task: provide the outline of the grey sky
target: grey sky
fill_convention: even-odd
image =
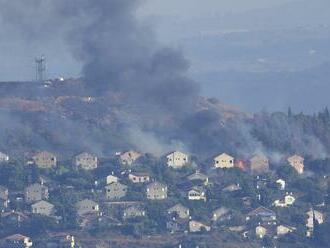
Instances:
[[[289,2],[292,2],[296,0],[145,0],[145,5],[141,7],[140,12],[146,15],[160,15],[177,14],[184,17],[198,16],[198,15],[210,13],[221,13],[240,12],[254,9],[258,8],[262,8],[274,6]]]

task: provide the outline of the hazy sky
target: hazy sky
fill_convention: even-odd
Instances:
[[[281,4],[288,2],[292,2],[296,0],[143,0],[147,3],[141,8],[141,13],[146,14],[164,15],[173,14],[177,14],[181,16],[186,17],[208,13],[222,13],[239,12],[259,8],[269,7]]]

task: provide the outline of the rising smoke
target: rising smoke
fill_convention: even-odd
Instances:
[[[8,30],[15,30],[17,38],[26,43],[35,41],[38,36],[37,44],[58,40],[65,43],[74,58],[82,64],[82,77],[85,87],[85,95],[98,97],[104,99],[91,107],[79,105],[71,109],[75,114],[70,120],[62,119],[56,121],[57,113],[50,113],[51,117],[34,120],[30,123],[45,123],[46,135],[67,138],[57,138],[55,144],[58,148],[65,143],[67,148],[76,146],[99,153],[107,148],[130,147],[160,155],[171,149],[183,149],[200,155],[209,156],[224,151],[237,155],[244,155],[248,156],[256,151],[269,151],[252,134],[254,124],[241,120],[222,122],[222,117],[217,110],[206,108],[201,111],[197,106],[199,102],[199,89],[197,84],[186,76],[189,65],[180,51],[160,46],[149,27],[141,25],[135,18],[135,12],[142,2],[137,0],[59,0],[0,0],[0,14],[2,26]],[[32,146],[39,148],[47,143],[46,136],[41,133],[38,137],[38,145]],[[120,98],[120,104],[114,109],[110,94]],[[5,119],[8,126],[14,119],[6,113]],[[296,144],[305,144],[303,139],[307,136],[301,135]],[[26,130],[23,123],[16,122],[19,129]],[[105,123],[115,123],[116,127],[111,129]],[[24,136],[28,137],[34,131],[29,129]],[[110,144],[105,139],[117,140]],[[320,141],[316,138],[313,146]],[[280,125],[279,131],[286,126]],[[102,142],[104,148],[98,148]],[[84,118],[87,111],[89,118]],[[307,153],[308,148],[302,146]],[[77,113],[83,111],[82,116]],[[95,124],[95,119],[100,120]]]

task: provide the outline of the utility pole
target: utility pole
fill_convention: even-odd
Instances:
[[[41,82],[45,80],[46,68],[46,59],[44,55],[43,55],[40,57],[35,59],[36,69],[36,81],[37,81]]]

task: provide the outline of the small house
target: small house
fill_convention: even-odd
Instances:
[[[319,225],[324,223],[324,215],[322,212],[312,209],[311,209],[306,213],[307,217],[306,224],[307,229],[307,233],[306,235],[307,237],[311,237],[313,233],[314,229],[314,225],[316,221]]]
[[[241,186],[239,185],[241,184],[236,183],[238,184],[231,184],[222,189],[223,192],[234,192],[242,190]]]
[[[7,248],[16,248],[20,247],[24,248],[28,248],[32,247],[33,244],[31,238],[20,234],[16,234],[9,236],[5,238],[4,239],[4,247]]]
[[[168,214],[171,215],[173,214],[177,216],[178,218],[183,219],[188,219],[190,216],[190,212],[189,208],[186,207],[181,204],[177,204],[171,207],[167,210]]]
[[[109,174],[106,178],[106,183],[107,185],[112,183],[116,183],[120,180],[119,179],[118,177],[113,175],[112,173],[110,176]]]
[[[77,214],[81,216],[87,214],[91,214],[100,212],[99,211],[99,204],[93,201],[88,199],[85,199],[78,202],[77,202],[75,206],[76,206]]]
[[[277,225],[276,232],[277,236],[283,236],[289,234],[287,233],[291,233],[295,231],[296,229],[295,227],[291,227],[286,225],[279,225],[278,227]]]
[[[264,236],[267,234],[267,229],[264,227],[260,225],[258,225],[255,229],[255,233],[257,237],[261,239],[265,237]]]
[[[40,168],[46,169],[50,169],[54,167],[56,167],[57,161],[56,156],[52,153],[45,151],[38,153],[32,158],[35,164]]]
[[[98,160],[97,156],[94,155],[86,152],[84,152],[76,156],[74,160],[75,166],[84,170],[93,170],[97,168],[98,164]]]
[[[212,229],[211,228],[210,226],[203,223],[199,221],[194,220],[190,220],[192,221],[189,221],[189,232],[193,232],[192,233],[196,232],[200,232],[204,231],[208,232]]]
[[[147,185],[146,190],[147,199],[154,200],[163,200],[167,198],[167,190],[168,192],[167,186],[161,183],[157,182],[154,182]]]
[[[191,200],[201,200],[206,201],[206,192],[204,188],[203,187],[195,186],[193,188],[188,191],[188,199]]]
[[[8,162],[9,160],[9,155],[6,154],[2,152],[0,152],[0,163],[4,162]]]
[[[220,220],[220,221],[225,219],[229,219],[230,217],[230,210],[228,208],[224,207],[220,207],[220,208],[215,209],[212,214],[212,221],[216,221]]]
[[[37,214],[47,216],[51,216],[54,212],[54,205],[46,201],[42,200],[38,202],[31,205],[31,209],[33,214]]]
[[[275,200],[273,204],[274,206],[279,207],[287,207],[293,205],[296,199],[295,198],[292,193],[287,193],[284,198],[284,199],[279,200]]]
[[[124,165],[130,166],[131,165],[137,160],[141,157],[142,157],[142,154],[138,152],[134,151],[130,150],[132,151],[128,151],[123,153],[119,155],[120,161],[121,164]]]
[[[217,168],[233,168],[234,166],[234,158],[231,156],[225,153],[222,153],[214,158],[214,167]]]
[[[296,170],[298,174],[302,174],[304,171],[304,158],[298,155],[294,155],[290,157],[287,160],[290,165]]]
[[[48,187],[44,185],[36,183],[25,188],[24,193],[24,197],[26,202],[28,203],[32,203],[48,199],[49,197]]]
[[[167,160],[167,165],[172,168],[177,169],[181,168],[187,165],[188,163],[188,155],[184,153],[179,151],[176,151],[171,153],[166,156]]]
[[[192,174],[187,177],[188,180],[194,182],[201,182],[205,185],[208,185],[209,180],[207,175],[206,175],[202,173],[198,170],[196,170],[196,172]]]
[[[279,189],[281,190],[285,190],[286,185],[286,181],[282,179],[278,179],[277,181],[276,179],[276,183],[279,185]]]
[[[150,182],[150,175],[148,173],[138,172],[131,172],[128,177],[131,182],[136,183],[146,183]]]
[[[6,208],[8,207],[9,199],[9,193],[8,188],[4,187],[5,186],[0,186],[0,209]]]
[[[126,196],[128,188],[127,186],[118,182],[114,182],[110,184],[106,186],[105,185],[106,194],[106,198],[109,200],[113,200],[120,199]]]
[[[275,223],[276,219],[277,219],[276,214],[275,212],[269,209],[262,206],[259,207],[253,210],[248,213],[246,219],[247,221],[253,218],[262,218],[260,219],[264,222]]]
[[[125,209],[124,208],[123,214],[123,218],[124,220],[136,218],[140,217],[144,217],[146,214],[145,210],[142,207],[138,206],[131,206]]]

